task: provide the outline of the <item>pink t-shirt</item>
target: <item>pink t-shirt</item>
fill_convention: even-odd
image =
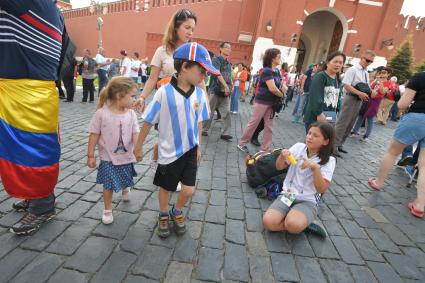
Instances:
[[[129,110],[123,114],[116,114],[110,111],[107,106],[105,106],[97,110],[91,120],[89,127],[89,133],[100,134],[98,145],[98,148],[100,159],[104,161],[110,161],[115,165],[122,165],[136,162],[136,159],[133,153],[134,145],[132,139],[133,134],[138,133],[139,131],[137,116],[134,110]]]

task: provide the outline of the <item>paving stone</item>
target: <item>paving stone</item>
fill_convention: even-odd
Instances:
[[[188,232],[192,239],[199,239],[201,235],[203,226],[203,223],[199,221],[187,221],[186,223]]]
[[[378,283],[376,279],[372,273],[368,268],[364,266],[350,265],[349,267],[351,271],[351,273],[356,283]]]
[[[57,254],[68,255],[72,255],[91,233],[92,231],[99,223],[98,221],[86,218],[81,218],[73,224],[62,234],[57,238],[53,241],[47,249],[48,252]]]
[[[89,279],[87,274],[84,274],[77,271],[61,268],[55,272],[50,278],[48,282],[49,283],[55,283],[59,282],[64,283],[74,283],[78,282],[79,283],[83,283],[88,282]]]
[[[102,194],[94,191],[90,191],[81,197],[81,201],[82,200],[89,202],[97,202],[102,198]]]
[[[331,236],[331,239],[341,257],[341,259],[345,262],[349,264],[354,264],[363,265],[364,263],[360,255],[355,248],[353,244],[349,238],[340,236]]]
[[[341,282],[348,283],[355,282],[350,273],[350,271],[347,265],[340,261],[325,259],[320,259],[320,264],[326,276],[327,276],[328,282],[333,283],[337,283]]]
[[[337,218],[341,220],[342,219],[352,219],[352,217],[350,213],[343,207],[345,206],[339,205],[328,205],[328,207]]]
[[[342,205],[349,211],[356,210],[361,210],[361,208],[354,200],[351,196],[349,197],[337,197],[337,198]]]
[[[292,248],[290,244],[287,240],[285,234],[286,233],[278,232],[274,232],[266,231],[265,234],[265,238],[268,250],[271,252],[288,253],[290,253]]]
[[[363,211],[361,210],[353,210],[348,212],[352,215],[354,220],[360,227],[364,228],[368,228],[375,229],[379,228],[378,223],[373,220],[370,216]]]
[[[145,210],[140,213],[140,217],[138,219],[136,223],[136,226],[140,226],[140,225],[145,227],[145,229],[153,231],[158,221],[158,212],[149,210]]]
[[[392,254],[388,253],[384,253],[384,257],[386,258],[388,262],[391,266],[400,276],[404,278],[411,279],[420,280],[424,278],[424,276],[416,266],[414,261],[409,257],[402,255]]]
[[[226,192],[224,191],[212,190],[211,193],[209,201],[210,205],[223,206],[226,204]]]
[[[287,240],[289,244],[292,248],[292,253],[295,255],[305,256],[310,257],[314,257],[315,255],[313,250],[309,243],[305,233],[303,233],[298,235],[288,234],[286,236]]]
[[[26,240],[26,238],[24,237],[18,237],[15,235],[11,233],[5,233],[7,234],[0,235],[0,244],[1,242],[0,249],[0,258],[1,258],[21,244],[22,242]]]
[[[352,239],[352,241],[355,246],[364,260],[369,261],[385,262],[384,258],[382,257],[380,253],[374,245],[372,241],[368,239],[367,240],[363,239]]]
[[[13,278],[10,282],[45,282],[62,264],[64,260],[63,257],[54,254],[42,253],[20,271],[18,275]]]
[[[194,240],[189,237],[184,237],[178,241],[174,251],[173,257],[173,261],[174,260],[182,262],[192,263],[197,255],[198,241]]]
[[[345,231],[339,223],[338,221],[329,220],[326,220],[322,221],[322,223],[325,227],[325,228],[329,235],[334,236],[344,236],[348,235],[345,233]]]
[[[380,230],[376,229],[367,229],[367,232],[369,236],[372,240],[378,249],[379,250],[385,252],[398,253],[402,253],[399,249],[391,240],[385,233]]]
[[[228,242],[244,245],[245,243],[245,235],[244,222],[237,220],[228,219],[227,218],[225,227],[226,229],[225,237]]]
[[[375,222],[380,223],[390,223],[385,217],[378,209],[370,207],[362,207],[362,208],[369,216],[375,220]]]
[[[40,230],[37,233],[30,237],[24,242],[20,246],[23,248],[34,250],[42,251],[68,227],[71,223],[60,221],[56,221],[54,220],[44,224]]]
[[[65,262],[64,267],[77,270],[83,272],[89,272],[93,273],[97,271],[111,254],[117,243],[117,241],[112,239],[99,237],[89,237],[80,247],[73,256],[72,256]]]
[[[211,183],[211,187],[212,189],[221,190],[225,190],[226,186],[226,179],[224,178],[213,178]],[[219,169],[220,172],[224,171],[221,169]]]
[[[224,206],[208,206],[205,216],[205,221],[213,223],[221,224],[225,224],[225,214],[226,210]],[[200,220],[198,219],[192,219],[195,220]]]
[[[351,238],[355,238],[366,239],[368,238],[366,234],[363,229],[359,227],[355,221],[346,219],[340,219],[339,221],[343,227],[347,234]]]
[[[318,237],[314,235],[310,235],[308,236],[309,242],[310,244],[313,249],[316,256],[317,257],[321,258],[334,259],[339,259],[339,257],[338,253],[329,237],[323,238]]]
[[[135,255],[126,252],[120,251],[116,251],[118,252],[114,252],[102,267],[95,275],[91,282],[95,283],[96,282],[121,282],[126,275],[127,271],[131,265],[135,262],[137,258]]]
[[[115,211],[113,212],[114,216],[114,223],[107,225],[102,224],[97,226],[93,233],[95,235],[112,238],[119,240],[124,238],[131,225],[136,221],[138,216],[136,214],[132,214],[128,213]]]
[[[178,239],[177,235],[175,233],[171,232],[170,236],[164,239],[160,238],[158,235],[157,231],[154,231],[151,238],[150,243],[150,244],[165,247],[171,249],[175,247]]]
[[[224,238],[225,226],[223,225],[209,223],[205,223],[204,226],[204,231],[202,235],[202,241],[201,239],[202,246],[207,247],[219,249],[222,249],[223,247]]]
[[[84,214],[93,206],[93,204],[89,202],[78,200],[69,206],[60,213],[57,215],[57,219],[61,220],[70,221],[74,221],[81,217]]]
[[[313,258],[304,257],[296,256],[295,259],[296,266],[298,270],[301,281],[306,283],[310,282],[314,283],[323,282],[327,282],[324,275],[321,270],[320,267],[319,263]]]
[[[244,205],[242,200],[240,199],[236,199],[228,198],[227,201],[226,214],[227,218],[240,220],[244,220]]]
[[[273,282],[275,281],[273,275],[272,270],[272,266],[270,261],[270,257],[265,257],[249,255],[249,265],[250,269],[251,281],[252,283]]]
[[[160,283],[158,282],[160,281],[151,279],[141,276],[128,275],[124,283]]]
[[[192,270],[193,268],[192,264],[182,263],[174,261],[172,261],[169,266],[166,274],[166,278],[164,282],[165,283],[190,283]]]
[[[228,186],[227,191],[228,198],[231,198],[242,199],[243,195],[242,194],[242,189],[241,191],[240,187],[229,187]]]
[[[147,245],[138,260],[135,264],[133,268],[133,274],[139,274],[147,276],[149,278],[160,279],[164,277],[172,254],[172,250],[168,248],[157,246]]]
[[[17,200],[13,198],[8,198],[10,199],[7,199],[0,204],[0,213],[5,214],[11,211],[12,211],[12,204],[17,201]]]
[[[270,256],[269,255],[266,244],[264,238],[262,234],[258,232],[246,232],[246,237],[248,253],[253,256],[266,257]]]
[[[414,247],[415,245],[400,229],[395,226],[391,224],[382,223],[381,225],[380,223],[380,227],[395,244],[399,246],[409,246]]]
[[[62,209],[66,208],[67,207],[81,197],[82,196],[78,194],[65,192],[66,193],[62,193],[59,197],[56,198],[55,203],[55,207]]]
[[[220,282],[221,280],[220,271],[222,267],[223,263],[224,255],[224,250],[220,250],[203,247],[200,250],[198,264],[196,268],[196,274],[195,276],[197,279],[209,281]]]
[[[5,215],[3,215],[0,219],[0,226],[2,226],[6,228],[9,228],[19,221],[23,216],[24,215],[20,212],[18,212],[13,210],[11,211]]]
[[[293,255],[289,254],[271,253],[271,259],[273,268],[273,272],[276,279],[280,281],[299,281],[300,279],[295,263],[295,259],[294,259]]]
[[[425,268],[425,252],[424,252],[417,248],[413,247],[403,247],[401,248],[404,254],[412,259],[415,265],[415,266]]]
[[[136,255],[140,255],[144,248],[151,238],[152,236],[152,231],[146,229],[146,227],[136,225],[130,229],[125,237],[121,242],[121,249],[128,252],[135,253]]]
[[[208,203],[209,193],[208,191],[202,190],[195,190],[195,192],[193,196],[192,197],[192,203],[199,203],[204,204]]]
[[[258,199],[258,198],[255,193],[245,193],[243,194],[245,206],[248,208],[260,209],[260,205]]]
[[[367,264],[371,270],[372,272],[379,282],[392,283],[400,283],[404,281],[397,274],[393,269],[391,266],[386,263],[372,262],[367,262]]]
[[[129,197],[130,201],[126,202],[121,201],[117,207],[115,208],[117,209],[126,212],[132,213],[139,212],[141,209],[146,200],[149,196],[151,193],[149,192],[137,190],[131,190],[130,194],[129,192]]]
[[[264,227],[262,223],[262,214],[261,210],[257,209],[247,209],[245,210],[246,216],[246,221],[247,230],[251,232],[262,232],[264,229]]]
[[[245,282],[249,282],[249,266],[247,253],[245,247],[233,244],[227,244],[225,249],[224,268],[223,270],[224,278],[234,280]]]
[[[202,204],[192,203],[190,207],[188,218],[191,220],[203,221],[205,217],[206,204]]]
[[[70,188],[81,180],[82,176],[78,175],[70,175],[56,185],[59,188],[69,189]]]
[[[10,253],[1,260],[0,261],[0,266],[1,282],[7,282],[19,272],[35,258],[40,253],[36,252],[17,248]]]

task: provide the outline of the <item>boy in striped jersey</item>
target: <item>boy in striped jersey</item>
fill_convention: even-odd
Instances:
[[[159,156],[157,169],[154,179],[154,184],[160,187],[159,194],[159,204],[160,210],[158,222],[158,235],[162,238],[168,237],[170,233],[169,225],[170,217],[173,221],[177,235],[184,234],[186,230],[182,208],[194,192],[195,187],[197,167],[201,159],[201,145],[202,122],[209,119],[209,109],[204,91],[197,86],[206,77],[206,71],[218,75],[219,71],[213,67],[208,51],[201,45],[193,42],[181,45],[173,54],[174,64],[177,74],[172,78],[171,82],[158,89],[152,101],[144,112],[143,117],[144,121],[135,148],[135,156],[139,162],[143,157],[142,145],[152,125],[158,123],[159,138],[158,147]],[[175,190],[179,181],[183,185],[175,205],[168,211],[169,194]]]

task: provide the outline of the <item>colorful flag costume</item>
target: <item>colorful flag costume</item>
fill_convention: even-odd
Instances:
[[[37,199],[46,197],[52,194],[58,178],[59,170],[60,146],[58,132],[59,102],[54,81],[57,79],[62,43],[63,18],[52,0],[26,1],[1,0],[0,5],[0,152],[0,173],[2,181],[6,190],[11,196],[26,199]]]

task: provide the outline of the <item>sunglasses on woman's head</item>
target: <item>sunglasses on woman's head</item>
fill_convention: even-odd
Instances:
[[[176,16],[176,20],[183,20],[189,18],[193,18],[197,16],[194,13],[187,9],[182,9],[178,12]]]

